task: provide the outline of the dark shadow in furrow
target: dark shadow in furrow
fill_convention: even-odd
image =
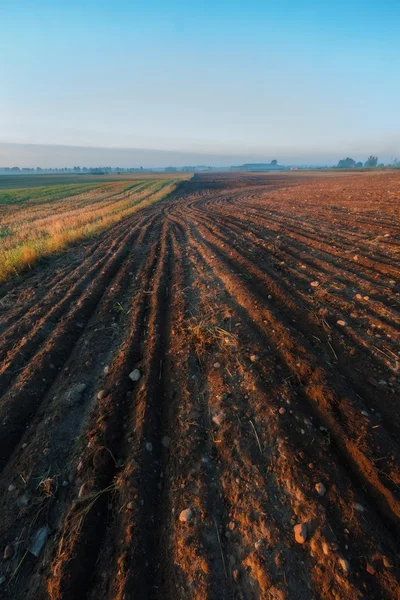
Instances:
[[[358,285],[367,284],[368,288],[374,290],[374,296],[383,303],[387,302],[386,296],[378,294],[376,290],[377,286],[386,289],[388,285],[375,279],[371,279],[360,271],[364,267],[360,264],[358,269],[352,267],[349,261],[339,255],[335,255],[316,246],[307,245],[296,237],[289,236],[281,229],[282,234],[284,235],[283,242],[287,247],[278,250],[284,253],[287,253],[294,258],[307,264],[313,269],[320,273],[322,272],[339,280],[338,276],[342,273],[348,273],[351,281]],[[227,224],[234,225],[244,232],[250,231],[260,239],[264,239],[266,235],[275,241],[277,231],[276,229],[271,237],[271,230],[251,222],[251,220],[244,223],[240,218],[223,214],[222,217]],[[265,217],[259,217],[259,222],[268,221]],[[320,261],[328,264],[330,268],[319,264]],[[321,238],[320,245],[327,245]],[[348,283],[349,279],[343,279],[344,282]],[[294,242],[298,245],[293,247]],[[380,272],[376,274],[381,276]]]
[[[300,224],[298,221],[291,219],[289,215],[285,215],[273,210],[272,208],[268,208],[268,219],[277,223],[280,227],[284,227],[285,229],[323,246],[327,246],[327,240],[312,234],[315,232],[304,229],[304,223]],[[358,240],[357,250],[366,254],[365,260],[369,260],[372,262],[378,262],[385,265],[389,268],[389,272],[395,276],[395,272],[393,271],[396,267],[391,258],[386,255],[376,255],[371,252],[371,248],[360,244],[361,240]],[[336,247],[340,244],[349,247],[349,251],[354,252],[354,241],[348,240],[342,235],[335,233],[334,244]],[[362,264],[358,265],[367,271],[371,271],[382,276],[389,275],[388,271],[378,270],[375,267],[360,263]],[[256,213],[259,218],[265,218],[266,214],[252,207],[252,212]],[[340,248],[340,252],[344,252],[344,248]]]
[[[286,236],[282,239],[283,245],[276,250],[280,257],[285,258],[290,257],[290,258],[308,265],[310,269],[320,276],[321,272],[327,276],[333,278],[337,281],[347,285],[351,283],[362,290],[365,285],[368,291],[363,293],[373,294],[374,299],[382,303],[383,307],[396,314],[396,310],[388,306],[389,301],[387,296],[377,293],[376,287],[378,285],[387,289],[387,285],[381,282],[369,279],[360,273],[360,269],[349,269],[347,261],[345,266],[343,257],[337,256],[334,262],[334,255],[324,254],[314,246],[310,248],[296,238]],[[245,223],[239,218],[233,216],[229,216],[224,213],[222,216],[224,222],[231,227],[236,227],[239,234],[246,235],[248,231],[252,232],[259,240],[264,240],[266,236],[273,242],[276,240],[276,230],[271,237],[271,231],[263,226],[257,225],[249,220]],[[262,250],[265,248],[252,240],[254,244]],[[385,319],[385,317],[376,313],[378,318]],[[295,241],[298,246],[293,246]],[[330,268],[328,268],[324,262],[328,264]],[[316,256],[317,251],[320,256]],[[343,275],[347,273],[347,278]]]
[[[32,336],[32,330],[35,335],[40,334],[40,328],[37,332],[38,326],[47,313],[47,319],[54,324],[62,317],[63,313],[71,307],[86,289],[88,285],[104,267],[110,259],[110,255],[136,231],[134,227],[131,233],[126,231],[111,243],[110,247],[101,246],[97,262],[84,260],[80,267],[68,275],[64,284],[55,285],[51,287],[49,294],[39,299],[31,310],[24,311],[24,316],[1,335],[0,340],[2,347],[2,358],[9,360],[16,351],[16,345],[22,338],[22,344],[17,346],[18,350],[24,350],[25,337],[29,332],[28,343]],[[25,352],[26,358],[29,358],[29,354]],[[11,356],[6,356],[7,351]]]
[[[335,442],[336,437],[332,436],[331,447],[334,462],[341,471],[343,481],[350,477],[352,481],[352,486],[357,497],[365,499],[364,505],[369,505],[375,509],[375,517],[378,521],[378,530],[388,532],[391,539],[388,546],[393,554],[400,549],[398,538],[396,533],[393,529],[391,521],[386,519],[386,514],[381,511],[374,501],[374,495],[368,494],[364,480],[348,461],[346,456]],[[252,331],[255,338],[261,347],[266,345],[273,348],[273,356],[280,356],[279,348],[275,347],[275,343],[265,336],[265,331],[258,326],[244,308],[228,292],[229,302],[241,321],[246,324],[247,328]],[[304,416],[315,415],[313,424],[318,430],[318,423],[326,425],[322,416],[314,408],[313,404],[304,393],[301,386],[295,384],[297,410],[301,411]],[[297,447],[302,447],[308,451],[304,446],[303,440],[300,435],[297,445],[295,441],[296,433],[290,428],[287,432],[290,443]],[[279,361],[285,370],[281,372],[282,382],[286,380],[290,371],[283,356]],[[210,268],[207,262],[199,253],[194,246],[193,251],[196,256],[196,260],[206,268]],[[342,540],[343,546],[349,542],[343,535],[344,524],[342,530],[338,527],[337,537]],[[225,283],[213,272],[214,278],[220,287],[226,290]],[[254,384],[261,393],[263,392],[260,382],[256,377]],[[334,519],[336,523],[340,519],[340,515],[335,513]],[[313,455],[313,449],[311,448],[310,460],[314,460]]]
[[[76,261],[72,265],[64,268],[62,280],[54,280],[50,278],[49,287],[45,295],[37,299],[36,294],[32,300],[24,304],[19,312],[8,320],[8,327],[2,334],[0,338],[2,357],[5,357],[7,349],[15,347],[16,340],[21,338],[32,330],[32,323],[44,317],[45,313],[52,314],[59,311],[58,305],[65,305],[63,294],[69,294],[72,289],[76,289],[78,294],[85,290],[87,285],[101,269],[109,259],[110,255],[117,249],[127,235],[126,222],[125,228],[121,228],[121,223],[118,224],[118,230],[112,230],[112,234],[100,236],[100,241],[95,244],[83,245],[85,249],[85,258],[75,267]],[[134,225],[132,231],[137,226],[142,226],[144,220]],[[40,288],[46,287],[45,282],[39,282]],[[54,260],[48,259],[53,264]],[[68,296],[65,300],[68,304]]]
[[[0,468],[3,468],[25,428],[36,412],[44,396],[56,378],[58,369],[61,369],[84,330],[76,326],[76,322],[84,321],[93,313],[102,298],[105,291],[118,272],[131,250],[129,236],[125,244],[115,253],[101,273],[93,282],[85,295],[73,309],[66,320],[58,326],[48,340],[49,348],[45,347],[40,350],[35,358],[34,364],[30,363],[9,391],[3,396],[0,412],[2,419],[0,441]],[[49,367],[50,363],[54,364],[54,368]],[[132,238],[136,239],[136,231]]]
[[[232,582],[229,572],[226,539],[223,533],[226,529],[228,520],[225,507],[227,503],[221,481],[215,467],[216,449],[210,433],[210,420],[208,410],[207,394],[205,390],[201,389],[198,383],[202,381],[202,369],[194,343],[189,343],[186,372],[187,376],[187,384],[192,396],[202,398],[200,405],[201,413],[198,419],[198,428],[200,432],[193,432],[195,443],[191,449],[193,456],[211,458],[203,467],[205,481],[202,482],[204,501],[207,517],[210,522],[210,527],[205,525],[202,537],[202,544],[204,551],[202,555],[209,568],[209,599],[220,598],[231,600],[234,596]],[[183,289],[189,290],[186,296],[185,318],[190,319],[197,308],[201,299],[194,291],[192,278],[186,276]],[[182,261],[186,267],[184,271],[189,272],[187,253],[188,241],[186,232],[179,222],[172,218],[177,232],[177,242],[184,253]],[[217,527],[220,540],[218,538],[214,527]],[[221,556],[221,550],[224,556],[225,564]],[[192,428],[196,429],[195,423]]]
[[[41,447],[38,452],[38,458],[35,462],[35,470],[31,473],[30,482],[40,481],[48,467],[62,464],[64,472],[71,471],[71,467],[67,470],[65,466],[74,462],[72,456],[76,455],[82,441],[82,435],[86,422],[86,417],[96,401],[95,388],[90,383],[85,393],[85,402],[73,406],[63,419],[53,424],[49,446],[52,451],[46,458],[41,458]],[[92,328],[95,320],[104,322],[104,316],[112,310],[117,300],[120,305],[124,306],[128,305],[135,285],[133,276],[141,272],[146,255],[145,248],[136,247],[129,256],[102,300],[88,325],[89,332],[87,338],[92,345],[94,339],[98,343],[101,331]],[[68,488],[65,490],[60,488],[55,496],[46,500],[46,511],[41,513],[35,527],[50,524],[51,528],[59,521],[67,502],[69,495]],[[18,580],[13,583],[20,593],[19,597],[26,600],[26,589],[21,582],[31,582],[35,576],[39,578],[42,565],[35,559],[26,557],[18,572]],[[43,428],[44,416],[56,415],[58,399],[52,398],[44,402],[35,420],[30,426],[31,441],[29,453],[32,453],[33,439],[38,430],[38,426]],[[98,355],[91,355],[89,359],[91,363],[88,374],[87,361],[82,370],[93,379],[94,386],[103,372],[103,363],[98,361]],[[7,472],[21,472],[25,456],[18,453],[14,460],[9,461],[2,477],[7,481]],[[16,523],[4,522],[0,528],[0,541],[9,540],[14,533]],[[129,314],[123,311],[117,312],[122,334],[129,324]],[[86,352],[82,344],[86,343],[82,338],[70,357],[78,362],[80,354]],[[151,224],[148,229],[143,230],[136,244],[145,243],[151,230]],[[36,487],[31,491],[34,498],[32,509],[36,515],[37,491]],[[118,342],[114,337],[108,342],[118,349]],[[74,436],[66,439],[66,431],[74,430]],[[23,520],[34,519],[32,514],[25,514]],[[4,502],[10,502],[4,494]],[[3,501],[0,500],[0,512]]]
[[[221,243],[233,244],[232,238],[235,240],[234,248],[258,269],[262,266],[263,272],[267,274],[275,281],[278,273],[272,269],[267,259],[268,255],[265,250],[257,255],[239,245],[236,240],[226,226],[220,226],[216,234],[215,228],[209,220],[202,216],[199,220],[216,238],[221,240]],[[366,360],[370,361],[372,356],[377,365],[383,367],[386,371],[388,368],[387,361],[383,359],[383,355],[378,353],[369,347],[370,341],[363,333],[354,334],[351,330],[347,329],[343,331],[338,332],[351,338],[353,345],[365,356]],[[288,278],[287,273],[294,279],[297,289],[305,288],[309,289],[308,283],[298,279],[291,269],[284,267],[286,271],[282,273],[279,285],[286,289],[290,297],[293,292],[293,286],[291,282]],[[342,306],[337,307],[335,303],[335,296],[329,293],[329,295],[332,301],[326,298],[318,298],[318,302],[329,309],[331,306],[341,314],[344,310]],[[298,298],[297,304],[303,303],[304,310],[307,311],[310,303],[312,311],[317,309],[311,302],[313,298],[308,299],[308,295],[305,299]],[[388,320],[391,334],[395,339],[396,333],[394,327],[398,326],[390,320],[378,315],[377,320],[383,323]],[[374,406],[374,396],[367,392],[366,393],[369,397],[369,403]],[[341,350],[333,340],[334,347],[339,357],[341,354]],[[337,329],[335,319],[330,319],[332,328]],[[346,307],[347,312],[352,312],[352,306],[350,305]],[[364,340],[367,347],[358,340],[357,336]],[[254,242],[250,239],[249,243],[254,246]],[[370,309],[370,314],[375,312]],[[325,320],[329,321],[328,316]]]
[[[98,274],[102,269],[106,269],[113,260],[109,255],[105,255],[101,262],[88,272],[88,274],[63,296],[61,292],[57,292],[57,296],[62,298],[59,303],[52,307],[48,313],[41,318],[39,314],[29,315],[29,321],[24,329],[18,333],[23,336],[30,331],[31,333],[22,339],[20,344],[15,347],[15,340],[11,340],[13,344],[12,357],[7,357],[8,362],[6,371],[3,371],[0,384],[0,394],[4,394],[13,381],[18,378],[25,365],[39,353],[41,348],[57,329],[58,323],[63,321],[67,322],[71,314],[74,314],[77,305],[86,299],[86,291]],[[141,232],[136,228],[117,243],[122,247],[133,245]],[[39,323],[32,329],[32,319],[40,319]]]
[[[165,559],[165,549],[160,546],[165,516],[163,507],[166,491],[160,494],[158,486],[161,480],[161,472],[165,472],[167,457],[167,449],[162,446],[162,437],[168,433],[169,413],[166,375],[165,368],[165,357],[168,347],[170,311],[170,284],[173,264],[172,247],[169,233],[165,230],[160,249],[153,290],[151,296],[147,338],[144,342],[145,350],[144,356],[146,372],[142,396],[137,402],[144,403],[145,407],[140,452],[135,458],[139,465],[141,477],[138,483],[139,497],[145,500],[139,516],[139,521],[136,525],[136,538],[132,558],[132,565],[125,589],[127,593],[134,591],[135,598],[146,600],[159,599],[162,565]],[[152,446],[151,452],[145,447],[149,442]]]
[[[337,448],[338,454],[340,453],[344,461],[356,476],[362,486],[368,490],[371,498],[383,521],[393,530],[393,525],[397,523],[397,519],[394,514],[393,510],[389,505],[386,496],[369,481],[362,472],[358,460],[350,456],[341,441],[340,435],[337,431],[333,431],[331,425],[332,416],[326,415],[323,409],[319,408],[301,389],[301,393],[308,406],[307,409],[320,419],[329,430]],[[385,481],[384,485],[389,492],[395,498],[397,491],[397,487],[383,474]],[[342,429],[344,425],[340,411],[336,408],[335,418]],[[208,246],[217,257],[221,254],[218,249],[203,240],[202,245]],[[256,298],[263,304],[263,298],[256,292],[251,289],[250,294]],[[282,356],[282,360],[285,364],[285,358],[277,346],[275,349],[277,355]],[[381,447],[385,453],[385,443],[382,443],[380,438]],[[304,348],[311,352],[307,344],[303,344]],[[197,237],[191,228],[195,240]],[[391,444],[389,449],[393,450],[393,445]],[[335,408],[331,405],[331,411]],[[243,283],[246,287],[250,286]],[[335,389],[334,385],[331,389]],[[338,385],[341,385],[339,381]]]
[[[228,582],[220,577],[211,580],[212,598],[225,598],[229,600],[236,596],[230,583],[231,574],[227,559],[230,554],[236,555],[235,541],[227,542],[224,532],[228,522],[229,507],[234,508],[224,491],[222,484],[214,465],[217,457],[224,465],[224,457],[218,453],[215,445],[208,434],[203,440],[200,435],[200,443],[194,454],[208,455],[212,457],[212,461],[205,469],[208,479],[207,483],[206,502],[209,515],[217,515],[216,521],[219,527],[222,550],[227,562]],[[270,494],[272,485],[276,497],[280,497],[275,492],[281,488],[268,468],[272,458],[268,458],[268,444],[265,448],[264,453],[260,458],[259,449],[249,424],[249,422],[257,423],[257,416],[249,402],[241,394],[241,416],[246,418],[241,427],[246,423],[249,429],[246,441],[238,434],[236,439],[241,441],[241,451],[244,456],[250,454],[250,462],[257,470],[264,483],[263,488]],[[309,598],[309,590],[302,580],[304,565],[300,558],[289,551],[285,557],[291,577],[290,582],[292,593],[297,593],[299,598]],[[265,337],[260,335],[254,328],[254,323],[229,294],[227,302],[233,309],[238,319],[249,327],[260,346],[265,346]],[[286,540],[291,533],[290,515],[287,515],[286,525],[280,521],[281,514],[273,504],[269,503],[268,509],[282,540]],[[287,587],[287,582],[278,566],[270,560],[267,567],[273,581]],[[203,546],[208,550],[204,558],[209,559],[211,553],[219,558],[220,554],[218,547],[210,545],[210,533],[203,539]],[[291,429],[287,432],[293,446],[299,448],[303,447],[304,441],[301,436]],[[205,267],[206,272],[210,273],[210,268],[195,248],[191,248],[196,264]],[[210,430],[211,425],[208,417],[206,400],[203,410],[202,432]],[[241,575],[241,589],[251,589],[251,579],[243,569]],[[201,381],[202,367],[193,355],[194,366],[190,371],[198,373],[198,380]],[[259,393],[264,394],[259,377],[254,376],[252,380]],[[213,286],[225,289],[223,282],[213,273]],[[239,566],[245,549],[239,537],[238,543],[241,549],[237,561]],[[344,524],[336,537],[342,541],[343,548],[347,541],[343,535]],[[235,459],[235,449],[232,448],[231,460],[240,464],[240,453]],[[268,397],[268,401],[277,411],[280,405]],[[215,575],[215,561],[213,561],[210,573]],[[206,286],[210,281],[201,276]],[[194,388],[193,393],[206,393]],[[222,563],[219,567],[219,573],[223,573]],[[199,268],[198,273],[202,274],[203,270]],[[222,513],[218,516],[218,507]],[[224,467],[229,470],[229,464]]]
[[[368,406],[372,406],[377,411],[385,414],[385,426],[388,431],[393,437],[395,442],[398,443],[399,435],[399,424],[396,419],[393,419],[393,412],[390,405],[395,401],[390,398],[388,408],[377,401],[375,397],[366,387],[355,381],[356,386],[358,391],[361,390],[364,397],[363,403],[367,402]],[[314,334],[317,339],[320,334],[320,330],[313,325],[308,319],[308,327],[304,327],[301,320],[297,319],[295,327],[292,322],[293,311],[281,304],[279,309],[282,314],[286,314],[289,321],[289,326],[291,330],[301,333],[306,340],[310,337],[310,332]],[[239,273],[243,272],[243,266],[239,264],[239,268],[236,260],[223,251],[211,241],[207,240],[206,243],[210,245],[212,253],[213,252],[232,266],[235,271]],[[370,362],[373,355],[375,362],[386,370],[388,370],[386,362],[358,343],[349,332],[353,345],[358,349],[356,350],[364,356]],[[287,297],[291,297],[292,287],[281,279],[278,285],[274,280],[274,273],[271,274],[268,268],[265,266],[263,272],[270,276],[273,284],[286,289]],[[266,296],[264,288],[258,280],[251,280],[247,284],[262,297],[264,302],[266,301]],[[246,258],[246,251],[239,247],[234,246],[236,252],[240,253],[256,270],[260,269],[254,261],[254,257]],[[211,227],[203,223],[202,226],[206,228],[210,235],[217,239],[221,239],[225,244],[228,240],[215,233]],[[331,343],[339,356],[338,365],[340,369],[343,364],[343,359],[340,360],[341,351],[333,339]],[[330,356],[326,354],[327,349],[318,347],[318,351],[327,358],[325,362],[329,362]],[[350,372],[352,381],[355,380],[355,373],[351,370],[345,372]],[[321,360],[313,350],[312,354],[319,360]],[[311,339],[311,348],[316,344]],[[307,306],[303,306],[303,310],[307,310]],[[271,307],[271,301],[267,302]]]
[[[107,460],[97,468],[93,469],[92,461],[93,457],[89,450],[85,461],[85,469],[89,477],[95,477],[95,489],[102,490],[111,485],[119,470],[119,460],[124,459],[127,449],[124,428],[124,424],[132,408],[135,396],[135,388],[132,395],[132,384],[127,375],[141,358],[141,341],[147,313],[149,308],[149,298],[146,289],[158,260],[154,245],[152,250],[147,256],[146,261],[141,271],[140,288],[133,300],[133,309],[129,312],[132,326],[127,325],[127,334],[120,352],[122,360],[116,355],[110,368],[110,373],[103,384],[105,389],[109,390],[109,399],[105,408],[98,408],[94,411],[88,426],[96,433],[96,421],[101,416],[105,423],[105,429],[99,442],[98,451],[105,447],[110,451],[106,456]],[[63,572],[56,583],[58,596],[64,600],[85,600],[92,589],[97,563],[107,529],[109,514],[108,506],[109,494],[102,494],[88,513],[79,533],[79,537],[73,544],[73,551],[67,562],[61,561],[60,566]],[[73,502],[69,514],[64,520],[63,533],[68,535],[71,520],[75,515],[75,507]],[[54,570],[50,575],[51,580],[56,574]],[[43,600],[48,597],[43,590]]]

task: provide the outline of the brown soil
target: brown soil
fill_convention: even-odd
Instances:
[[[0,288],[0,552],[7,548],[6,559],[0,559],[0,597],[29,600],[240,599],[246,600],[389,599],[399,598],[400,534],[399,403],[400,380],[399,325],[400,173],[346,174],[228,174],[196,176],[169,199],[124,220],[95,239],[47,262],[29,274]],[[34,535],[45,526],[48,537],[38,557],[29,552]],[[295,542],[294,525],[307,525],[305,544]],[[184,509],[190,509],[189,523],[179,520]],[[138,382],[128,377],[135,368],[142,373]],[[315,486],[322,483],[327,492],[320,497]]]

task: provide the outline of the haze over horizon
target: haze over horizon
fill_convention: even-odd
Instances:
[[[297,152],[286,150],[277,151],[272,148],[262,153],[222,154],[213,154],[205,152],[191,152],[142,148],[118,148],[50,145],[0,143],[0,167],[53,168],[71,168],[75,166],[98,167],[108,166],[126,168],[162,168],[170,166],[178,167],[203,165],[222,168],[249,163],[267,163],[275,159],[281,165],[296,165],[333,166],[342,158],[349,154],[357,160],[365,161],[369,153],[359,150],[330,153],[315,153],[308,151]],[[380,162],[389,163],[397,153],[386,151],[378,152]],[[375,151],[376,145],[372,145]]]
[[[314,0],[273,2],[253,0],[246,3],[207,0],[194,6],[178,0],[168,2],[156,0],[149,5],[122,0],[116,6],[109,0],[57,3],[48,0],[11,2],[6,0],[0,8],[1,29],[0,48],[6,59],[0,67],[4,90],[0,100],[0,166],[57,167],[80,165],[157,166],[200,164],[227,166],[244,162],[277,160],[282,164],[333,164],[347,155],[363,161],[372,153],[385,163],[400,155],[400,78],[395,76],[400,62],[398,31],[400,4],[391,0],[382,5],[366,2],[323,4]]]

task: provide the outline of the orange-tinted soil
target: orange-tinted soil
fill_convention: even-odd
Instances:
[[[120,222],[97,238],[47,262],[35,271],[0,288],[0,551],[7,553],[0,563],[0,597],[21,600],[202,600],[393,599],[399,597],[400,438],[399,267],[400,173],[331,174],[214,174],[196,176],[170,198]],[[295,540],[294,525],[305,524],[307,539],[302,545]],[[31,545],[40,530],[45,541],[35,557]],[[128,377],[136,368],[141,372],[138,382]],[[180,520],[188,508],[189,522]]]

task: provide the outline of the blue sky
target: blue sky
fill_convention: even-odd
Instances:
[[[352,154],[361,159],[373,152],[387,158],[400,153],[400,2],[394,0],[381,3],[368,1],[337,2],[276,0],[229,2],[215,0],[192,3],[176,1],[69,1],[2,0],[0,6],[0,75],[3,86],[0,98],[0,142],[118,148],[140,148],[211,154],[216,161],[229,163],[235,158],[258,157],[263,160],[331,162],[343,155]],[[34,157],[40,165],[40,149]],[[0,151],[2,165],[6,158]]]

